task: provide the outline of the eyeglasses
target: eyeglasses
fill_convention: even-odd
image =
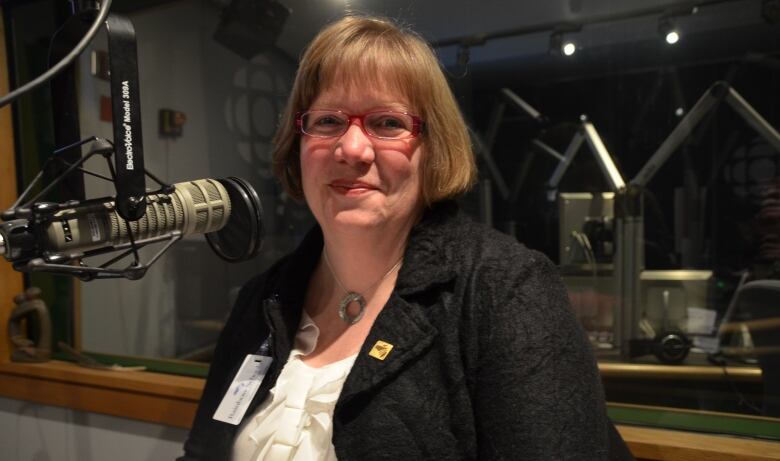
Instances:
[[[422,131],[424,123],[419,117],[404,112],[386,111],[377,111],[359,115],[352,115],[336,110],[312,110],[296,113],[296,127],[300,133],[319,138],[325,138],[338,137],[344,134],[355,120],[359,121],[361,129],[369,136],[380,139],[398,140],[417,137]]]

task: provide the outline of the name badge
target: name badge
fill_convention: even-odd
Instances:
[[[235,425],[238,425],[242,420],[252,400],[260,386],[267,371],[273,360],[270,356],[262,355],[248,354],[217,409],[213,417],[216,420]]]

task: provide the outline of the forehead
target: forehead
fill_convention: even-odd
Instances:
[[[414,108],[406,94],[391,85],[366,82],[360,83],[348,83],[343,84],[335,83],[320,91],[311,104],[311,108],[327,109],[337,109],[356,114],[381,109],[389,109],[407,112],[416,112]]]

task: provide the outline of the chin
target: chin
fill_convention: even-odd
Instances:
[[[377,227],[387,223],[387,220],[383,213],[377,210],[363,209],[336,210],[333,215],[332,222],[338,226],[348,226],[352,228],[360,228],[365,229]]]

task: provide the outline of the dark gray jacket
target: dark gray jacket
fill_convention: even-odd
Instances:
[[[586,337],[571,310],[556,267],[546,257],[493,230],[469,220],[452,202],[436,205],[412,231],[395,288],[360,351],[335,408],[333,442],[339,460],[499,460],[607,460],[608,425],[599,374]],[[271,331],[274,362],[246,415],[251,415],[272,388],[290,352],[301,315],[301,308],[307,283],[317,263],[323,243],[320,228],[312,230],[296,251],[244,287],[221,335],[197,415],[182,460],[228,460],[237,428],[211,418],[246,354],[254,353]],[[384,362],[367,355],[378,339],[394,345]]]

